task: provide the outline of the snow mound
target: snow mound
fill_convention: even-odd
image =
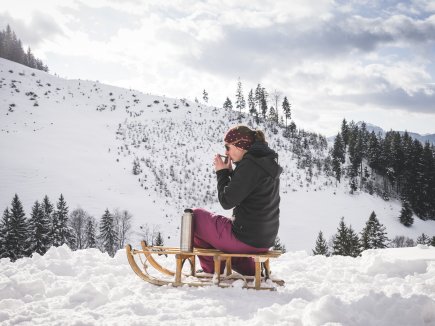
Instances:
[[[36,255],[31,258],[24,258],[12,263],[5,259],[0,260],[0,325],[7,325],[168,325],[316,325],[435,325],[435,248],[423,246],[403,249],[369,250],[357,258],[341,257],[308,256],[306,252],[288,252],[270,264],[275,275],[284,279],[287,284],[275,292],[247,290],[236,286],[227,290],[216,287],[198,288],[187,288],[157,287],[144,282],[135,275],[128,264],[124,250],[119,250],[114,259],[94,249],[71,252],[66,246],[50,249],[45,256]],[[175,261],[169,256],[165,265],[174,269]]]

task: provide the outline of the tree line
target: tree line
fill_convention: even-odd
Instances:
[[[234,103],[228,96],[223,104],[223,108],[229,111],[234,109],[239,112],[239,121],[241,121],[245,113],[247,113],[253,117],[258,125],[261,121],[268,122],[285,127],[286,131],[296,131],[296,125],[291,119],[291,105],[287,97],[282,95],[283,94],[275,89],[271,94],[259,83],[255,89],[250,89],[246,101],[243,91],[243,86],[239,77],[237,84]],[[204,102],[208,103],[209,96],[207,91],[204,88],[202,96]],[[278,114],[281,107],[282,115]],[[195,102],[199,102],[196,98]],[[269,102],[273,103],[269,106]]]
[[[312,251],[314,255],[324,255],[326,256],[335,255],[358,257],[362,251],[370,249],[381,249],[389,247],[410,247],[415,246],[414,240],[403,236],[398,236],[391,240],[387,236],[386,228],[378,220],[374,211],[371,214],[359,236],[353,229],[351,225],[347,226],[342,218],[337,229],[337,233],[332,238],[329,244],[325,239],[322,231],[319,232],[316,242],[315,247]],[[431,238],[427,235],[423,233],[417,239],[416,243],[421,244],[435,246],[435,235]]]
[[[48,67],[39,59],[34,56],[29,46],[26,51],[24,51],[21,40],[17,38],[17,37],[14,31],[13,32],[8,24],[6,29],[0,32],[0,57],[19,63],[32,68],[48,72]]]
[[[106,209],[99,222],[82,208],[78,208],[69,213],[69,209],[62,193],[54,206],[46,195],[41,202],[36,201],[31,209],[30,219],[26,217],[22,203],[16,193],[9,207],[4,210],[0,225],[0,258],[9,258],[12,262],[23,257],[28,257],[35,253],[44,255],[51,246],[61,246],[66,244],[73,250],[92,248],[97,248],[113,257],[117,250],[124,247],[131,232],[131,225],[132,215],[126,210],[121,211],[117,209],[112,212]],[[151,241],[157,236],[153,233]],[[160,233],[160,241],[163,241]]]
[[[372,194],[376,192],[387,200],[391,197],[399,198],[403,204],[402,214],[400,220],[406,226],[412,225],[412,212],[423,220],[435,219],[435,147],[428,142],[423,145],[420,141],[411,138],[407,132],[402,134],[395,131],[389,131],[383,136],[374,132],[368,132],[364,122],[358,127],[353,121],[349,123],[344,118],[340,131],[335,138],[333,147],[331,152],[332,168],[335,177],[339,183],[344,175],[348,176],[351,190],[362,189]]]

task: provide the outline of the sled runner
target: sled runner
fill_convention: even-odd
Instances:
[[[237,280],[240,287],[261,290],[276,290],[276,286],[281,286],[285,284],[283,280],[273,278],[270,274],[270,258],[277,258],[281,255],[281,251],[274,250],[259,254],[232,254],[213,249],[208,249],[194,248],[192,252],[184,252],[175,247],[148,246],[145,241],[141,242],[142,250],[133,249],[129,243],[126,247],[126,252],[129,263],[134,272],[145,281],[158,286],[169,285],[176,287],[185,285],[197,287],[215,285],[222,287],[231,287]],[[255,262],[255,276],[244,276],[231,270],[231,257],[252,257]],[[202,273],[195,272],[195,264],[196,256],[213,256],[215,272],[214,274]],[[164,267],[155,259],[155,255],[175,255],[176,265],[176,270],[172,271]],[[183,273],[183,265],[187,260],[190,265],[190,274]],[[151,265],[160,275],[160,277],[153,276],[147,271]],[[221,274],[221,262],[226,261],[225,273]],[[136,261],[139,260],[140,264]]]

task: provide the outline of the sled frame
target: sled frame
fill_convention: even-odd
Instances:
[[[177,287],[186,285],[196,287],[215,285],[222,287],[230,287],[233,281],[238,279],[242,279],[244,283],[243,288],[262,290],[276,290],[276,285],[280,286],[284,285],[284,281],[279,279],[270,278],[270,259],[279,257],[282,252],[278,250],[274,250],[258,254],[249,254],[227,253],[214,249],[210,249],[194,248],[192,252],[185,252],[175,247],[153,246],[148,246],[146,242],[141,241],[141,250],[133,249],[131,245],[125,245],[128,262],[135,273],[141,278],[147,282],[159,286],[168,285]],[[244,276],[232,271],[231,262],[231,257],[249,257],[254,259],[255,265],[255,276]],[[196,273],[195,267],[196,256],[209,256],[213,257],[214,263],[214,274]],[[172,271],[160,265],[152,256],[155,255],[174,255],[176,262],[176,270]],[[159,278],[149,274],[148,269],[149,265],[167,278]],[[182,272],[183,266],[186,261],[190,262],[190,274],[186,274]],[[225,274],[222,274],[221,267],[221,261],[225,261]],[[141,267],[140,268],[135,257],[139,258]],[[194,278],[194,280],[185,280],[190,277]],[[264,276],[260,276],[263,268]]]

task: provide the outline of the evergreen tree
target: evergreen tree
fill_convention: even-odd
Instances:
[[[271,106],[269,112],[269,116],[268,118],[270,122],[276,122],[278,118],[278,116],[277,112],[273,106]]]
[[[8,257],[13,261],[26,256],[29,245],[28,239],[28,235],[27,222],[22,204],[17,194],[15,194],[11,204],[11,209],[9,219],[9,232],[5,240],[9,249]]]
[[[205,103],[208,103],[208,94],[204,88],[203,93],[203,99]]]
[[[238,108],[239,112],[239,117],[243,116],[242,115],[242,110],[244,110],[246,105],[244,97],[242,88],[242,84],[239,77],[237,85],[236,97],[236,100],[235,105],[237,110]]]
[[[285,118],[285,126],[287,130],[287,120],[290,120],[291,118],[291,105],[288,100],[286,96],[285,96],[283,101],[282,104],[282,108]]]
[[[341,129],[342,141],[343,139],[344,147],[344,148],[346,152],[346,148],[349,142],[349,127],[347,123],[346,119],[343,119]]]
[[[348,228],[348,246],[347,250],[346,255],[350,256],[355,257],[359,256],[361,252],[360,243],[357,233],[356,234],[350,225]]]
[[[29,221],[29,255],[35,252],[41,255],[44,255],[50,247],[50,232],[51,230],[50,225],[50,221],[46,217],[43,210],[42,205],[41,206],[37,200],[32,207],[31,217]]]
[[[344,218],[342,218],[333,241],[333,250],[332,255],[337,255],[357,257],[360,253],[360,247],[358,235],[354,231],[350,225],[348,228],[344,222]]]
[[[435,246],[435,236],[433,236],[430,243],[431,246]]]
[[[95,248],[97,247],[97,243],[95,225],[95,221],[93,217],[89,217],[88,221],[87,219],[85,238],[85,248]]]
[[[229,111],[230,109],[231,111],[233,107],[232,104],[231,100],[227,97],[227,98],[224,103],[223,106],[223,108]]]
[[[99,235],[104,251],[108,253],[113,258],[115,254],[117,249],[118,237],[115,227],[114,219],[112,215],[107,208],[102,217],[100,224],[100,233]]]
[[[253,116],[259,115],[258,114],[258,113],[255,106],[255,101],[253,93],[253,90],[251,89],[248,95],[248,101],[249,113]]]
[[[56,206],[57,208],[53,215],[52,236],[52,244],[57,247],[66,244],[71,248],[75,248],[75,240],[73,236],[73,232],[68,224],[68,208],[64,199],[63,195],[61,194],[58,201]]]
[[[430,245],[431,241],[431,239],[424,233],[422,233],[417,239],[417,244],[428,245]]]
[[[47,195],[45,195],[42,201],[41,208],[44,214],[44,218],[49,222],[50,229],[52,229],[53,217],[54,208]]]
[[[140,166],[140,162],[138,157],[136,157],[133,162],[133,166],[132,171],[133,175],[139,175],[142,171]]]
[[[266,120],[266,116],[268,109],[267,100],[264,93],[262,93],[261,104],[261,112],[264,120],[265,118]],[[263,90],[264,92],[264,89]]]
[[[341,136],[339,132],[335,138],[332,153],[332,169],[335,174],[336,179],[340,182],[342,173],[342,169],[341,166],[345,161],[345,157],[344,144]]]
[[[284,244],[282,243],[281,242],[280,238],[277,236],[275,239],[275,240],[273,248],[275,250],[279,250],[283,252],[281,253],[285,253],[286,252],[286,248]]]
[[[155,239],[154,240],[154,244],[152,245],[157,246],[162,246],[164,245],[164,241],[162,235],[160,231],[158,231]]]
[[[332,255],[339,255],[346,256],[349,251],[348,249],[349,245],[348,233],[348,229],[344,222],[344,218],[342,218],[333,241],[333,248]]]
[[[322,231],[320,231],[317,238],[316,243],[315,249],[313,251],[312,249],[313,255],[322,255],[329,256],[329,253],[328,246],[325,239],[324,239]]]
[[[3,214],[2,219],[0,223],[0,259],[3,258],[7,258],[11,257],[11,249],[9,241],[10,237],[11,226],[10,217],[11,219],[11,214],[9,210],[9,208],[6,208]]]
[[[361,244],[362,250],[373,249],[386,248],[389,240],[386,236],[386,230],[384,226],[380,223],[376,216],[375,212],[373,211],[370,216],[366,224],[361,233]]]
[[[400,221],[403,225],[408,227],[412,225],[414,221],[413,216],[413,215],[409,202],[405,200],[402,205],[402,209],[399,218]]]

